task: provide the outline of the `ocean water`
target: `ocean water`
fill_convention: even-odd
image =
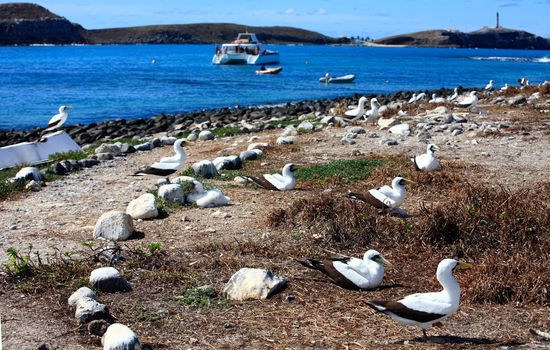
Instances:
[[[74,124],[121,118],[131,118],[151,116],[160,113],[173,113],[238,105],[272,104],[310,99],[344,96],[356,93],[383,93],[404,90],[422,90],[458,86],[483,86],[492,78],[498,87],[508,83],[517,84],[517,78],[525,76],[535,83],[550,79],[550,51],[505,50],[310,46],[270,46],[271,49],[279,50],[283,72],[275,76],[255,75],[255,66],[215,66],[210,63],[214,50],[214,45],[139,45],[127,46],[0,47],[0,129],[22,129],[45,125],[61,104],[74,106],[67,123]],[[356,83],[343,85],[324,85],[317,80],[329,71],[333,76],[356,74]]]

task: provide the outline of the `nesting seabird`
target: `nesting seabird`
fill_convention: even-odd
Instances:
[[[493,80],[490,80],[488,84],[485,86],[485,90],[490,91],[494,89]]]
[[[455,101],[453,100],[457,99],[458,95],[458,88],[454,88],[453,93],[452,95],[448,97],[448,101]]]
[[[157,176],[168,176],[178,171],[182,167],[186,160],[186,154],[183,148],[183,144],[187,142],[183,139],[178,139],[174,144],[175,156],[167,157],[162,158],[159,162],[154,163],[148,167],[137,172],[132,175],[137,176],[154,175]]]
[[[413,93],[412,97],[409,99],[408,104],[412,104],[413,103],[417,100],[417,97],[416,93]]]
[[[355,118],[359,118],[362,117],[365,112],[364,107],[365,102],[366,104],[367,98],[365,97],[361,97],[358,102],[358,106],[352,109],[345,112],[345,115],[348,116]]]
[[[187,195],[186,200],[191,203],[195,203],[199,207],[204,208],[208,208],[229,205],[230,198],[226,196],[218,189],[212,189],[208,190],[204,189],[203,184],[198,181],[194,180],[192,183],[192,188],[189,194]]]
[[[363,259],[351,257],[326,259],[321,261],[313,259],[296,260],[306,267],[317,270],[329,277],[330,281],[343,288],[353,290],[360,289],[365,290],[377,288],[381,284],[384,274],[384,266],[392,266],[378,251],[370,249],[365,253]]]
[[[416,97],[415,102],[418,101],[422,100],[426,97],[426,93],[423,92],[419,94]]]
[[[443,320],[450,316],[458,310],[460,299],[460,287],[453,275],[453,271],[459,269],[467,269],[472,265],[452,259],[443,259],[438,266],[436,276],[443,288],[441,292],[420,293],[409,295],[402,299],[395,301],[376,300],[367,302],[369,306],[378,312],[383,312],[402,324],[419,326],[422,330],[425,339],[427,336],[426,329],[435,323]]]
[[[371,189],[365,194],[348,191],[347,196],[353,199],[360,200],[376,208],[382,209],[397,208],[402,204],[406,197],[406,190],[404,186],[407,182],[413,183],[413,181],[401,177],[397,177],[393,179],[391,187],[387,185],[376,189]]]
[[[426,153],[416,156],[411,159],[417,170],[428,171],[434,171],[439,169],[440,165],[435,155],[435,151],[439,151],[441,149],[434,144],[428,144]]]
[[[476,106],[478,102],[477,91],[471,91],[469,96],[463,99],[462,101],[458,102],[458,105],[462,107],[472,108]]]
[[[269,190],[280,191],[286,191],[294,189],[296,185],[296,180],[294,172],[297,168],[294,164],[290,163],[283,166],[282,174],[265,174],[262,176],[252,177],[244,177],[245,179],[258,185],[264,188]]]
[[[432,97],[428,102],[434,104],[446,103],[446,99],[442,97],[437,97],[435,93],[434,94],[433,92]]]
[[[508,90],[509,86],[506,82],[505,85],[499,90],[504,91]]]
[[[371,120],[373,124],[376,124],[380,116],[379,111],[379,103],[377,99],[373,97],[370,101],[371,110],[370,108],[366,113],[365,118],[366,123],[367,122]]]

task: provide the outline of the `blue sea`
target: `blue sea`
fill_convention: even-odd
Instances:
[[[61,105],[72,105],[68,124],[85,123],[120,118],[146,117],[161,113],[174,113],[239,105],[261,105],[350,95],[356,93],[385,93],[403,90],[420,90],[459,86],[483,86],[492,78],[498,87],[508,83],[517,84],[517,78],[525,76],[535,83],[550,79],[550,51],[527,51],[507,50],[312,46],[268,46],[280,52],[282,73],[276,76],[255,75],[255,66],[215,66],[211,64],[214,45],[139,45],[124,46],[0,47],[0,129],[23,129],[45,125]],[[329,71],[333,76],[356,74],[356,83],[344,85],[324,85],[317,80]]]

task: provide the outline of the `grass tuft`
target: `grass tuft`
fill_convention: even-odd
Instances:
[[[215,289],[209,286],[203,286],[201,287],[194,287],[185,289],[181,295],[176,297],[177,302],[181,304],[186,305],[198,309],[204,309],[213,306],[217,307],[222,308],[228,305],[229,303],[227,300],[220,298]]]
[[[368,178],[372,171],[376,168],[384,165],[385,161],[373,159],[375,160],[339,160],[328,163],[302,167],[299,167],[295,174],[298,181],[311,181],[323,183],[336,177],[341,183],[347,183]]]
[[[68,151],[70,152],[57,153],[50,155],[48,159],[52,161],[73,160],[81,160],[87,158],[87,154],[81,151]]]

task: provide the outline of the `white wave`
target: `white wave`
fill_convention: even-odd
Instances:
[[[470,59],[483,61],[503,61],[524,62],[549,63],[550,63],[550,58],[547,56],[542,57],[538,58],[518,57],[493,56],[486,57],[478,56],[473,56],[475,57],[470,57]]]

